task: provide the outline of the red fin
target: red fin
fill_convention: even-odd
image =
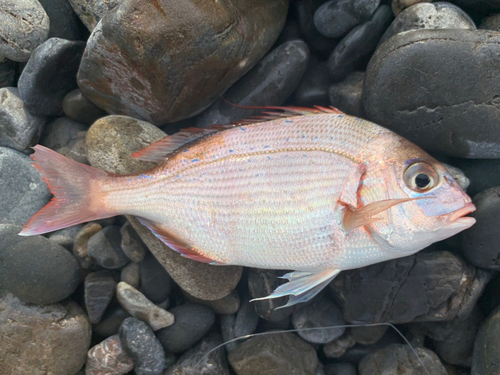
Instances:
[[[143,218],[137,217],[141,224],[142,224],[152,231],[153,234],[168,246],[179,253],[183,256],[196,261],[206,263],[218,263],[213,260],[201,254],[195,249],[185,243],[167,231],[162,228],[158,225],[148,220]]]
[[[34,147],[35,152],[31,157],[33,164],[42,175],[42,179],[46,182],[54,198],[25,224],[20,235],[25,236],[41,234],[89,221],[113,216],[116,214],[92,210],[92,200],[99,192],[92,191],[92,186],[95,186],[96,180],[105,179],[109,174],[93,167],[79,163],[43,146],[38,145]]]

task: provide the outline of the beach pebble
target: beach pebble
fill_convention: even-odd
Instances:
[[[120,339],[118,335],[112,335],[93,347],[88,351],[85,366],[85,375],[122,375],[126,374],[132,370],[134,366],[133,361],[124,351]]]
[[[28,62],[20,75],[18,83],[19,95],[30,111],[38,115],[62,115],[62,103],[66,94],[77,88],[76,79],[76,75],[82,54],[85,47],[85,42],[79,41],[70,41],[59,38],[50,38],[34,50]]]
[[[89,31],[92,31],[100,20],[111,10],[119,4],[122,0],[68,0],[71,5],[78,16]]]
[[[96,120],[102,117],[106,116],[106,112],[94,104],[84,96],[80,89],[75,89],[67,94],[64,98],[62,105],[64,114],[70,118],[82,123],[89,125],[93,124]]]
[[[189,300],[195,303],[199,304],[204,305],[210,308],[217,314],[233,314],[239,311],[240,307],[240,299],[238,294],[236,290],[233,290],[230,294],[218,300],[208,301],[197,298],[190,295],[184,291],[184,293]]]
[[[98,272],[93,272],[87,275],[85,279],[84,286],[85,305],[89,318],[89,320],[93,325],[99,322],[115,294],[116,288],[116,284],[115,277],[117,276],[109,271],[96,271]]]
[[[311,55],[306,71],[293,95],[293,100],[298,106],[311,107],[315,105],[322,106],[329,106],[328,89],[330,83],[331,83],[326,61],[320,61]]]
[[[247,294],[243,300],[241,307],[237,312],[234,322],[234,337],[240,337],[248,335],[254,333],[259,323],[260,319],[259,315],[257,314],[253,304],[250,300],[249,294]]]
[[[476,337],[474,346],[472,364],[471,375],[497,375],[500,371],[500,358],[498,355],[498,349],[500,345],[500,307],[499,307],[493,311],[481,325]]]
[[[71,6],[68,0],[38,0],[45,10],[50,20],[49,38],[54,37],[62,38],[68,40],[81,40],[85,38],[84,29],[78,17]]]
[[[51,233],[48,237],[50,241],[67,249],[71,251],[74,245],[74,241],[77,234],[83,227],[83,224],[77,224],[79,225],[74,225],[70,227],[58,230]]]
[[[161,375],[165,365],[165,353],[150,327],[145,323],[133,317],[124,320],[119,330],[119,335],[122,346],[125,352],[133,359],[134,365],[134,371],[136,375]]]
[[[79,87],[90,100],[110,113],[129,115],[159,125],[188,118],[204,110],[260,60],[277,38],[285,22],[288,0],[254,0],[243,2],[234,0],[212,3],[197,3],[195,12],[191,3],[180,0],[166,3],[161,2],[152,3],[147,0],[122,0],[119,5],[98,23],[89,38],[78,74]],[[164,17],[174,9],[177,17]],[[196,27],[180,27],[180,25],[196,25]]]
[[[174,323],[174,315],[171,313],[157,306],[149,300],[139,291],[123,281],[117,285],[117,297],[120,304],[127,312],[148,324],[154,332],[155,331],[170,326]]]
[[[225,351],[229,354],[241,341],[235,341],[229,342],[236,338],[234,332],[235,314],[226,314],[220,316],[220,325],[222,337],[224,342],[227,343],[224,347]]]
[[[14,87],[4,87],[0,89],[0,146],[5,146],[23,152],[27,151],[30,147],[36,145],[46,123],[46,118],[43,116],[38,116],[31,113],[20,98],[18,89]]]
[[[99,223],[91,222],[84,225],[80,231],[76,235],[74,240],[73,251],[72,249],[73,254],[80,264],[81,268],[87,269],[94,263],[88,254],[88,240],[102,229],[102,227]]]
[[[334,83],[328,88],[329,99],[332,106],[350,115],[360,117],[364,117],[364,111],[362,101],[362,92],[364,77],[364,73],[357,71],[351,73],[342,81]]]
[[[387,331],[389,327],[385,325],[379,326],[367,326],[351,327],[350,331],[352,338],[358,343],[364,345],[371,345],[379,341],[384,335]]]
[[[85,140],[86,139],[87,127],[83,124],[65,117],[61,117],[47,124],[44,135],[39,143],[63,155],[81,163],[88,164],[86,153]]]
[[[83,310],[74,302],[70,301],[48,305],[37,305],[24,303],[13,295],[0,290],[0,344],[1,372],[5,374],[15,374],[24,375],[39,374],[41,369],[47,374],[60,375],[76,374],[84,363],[91,339],[91,326]]]
[[[500,158],[500,133],[496,131],[498,115],[500,111],[500,98],[497,94],[497,88],[500,83],[500,64],[492,63],[498,58],[500,62],[500,34],[483,30],[417,30],[398,34],[379,47],[373,56],[367,68],[363,91],[363,103],[367,118],[394,131],[427,150],[460,157],[477,158]],[[458,81],[456,77],[468,77]],[[423,84],[427,90],[421,90]]]
[[[346,352],[349,349],[356,345],[356,342],[349,329],[342,336],[331,342],[324,345],[323,350],[324,355],[328,358],[339,358],[343,356]]]
[[[127,318],[132,316],[119,305],[108,308],[107,310],[102,318],[99,323],[93,325],[93,332],[98,336],[105,338],[117,334],[122,323],[126,318]]]
[[[123,251],[128,258],[134,262],[138,263],[145,259],[147,250],[140,239],[136,232],[128,221],[121,227],[120,231],[122,240],[121,241],[121,247]]]
[[[393,13],[397,16],[403,10],[416,4],[432,2],[432,0],[392,0],[391,7],[393,11]]]
[[[14,61],[8,60],[1,62],[0,60],[0,88],[6,87],[17,86],[17,65]]]
[[[200,340],[210,329],[213,325],[215,320],[215,315],[212,310],[205,306],[192,303],[188,303],[169,309],[175,318],[175,323],[157,332],[157,336],[165,350],[174,353],[180,353],[188,349]]]
[[[121,241],[120,228],[117,226],[108,226],[99,231],[88,240],[87,249],[88,256],[96,263],[102,267],[109,269],[115,269],[120,268],[130,262],[130,261],[122,251],[120,245]]]
[[[49,17],[38,0],[0,0],[0,25],[2,25],[2,37],[0,40],[0,60],[4,57],[14,61],[23,62],[28,61],[33,50],[47,39],[49,32]]]
[[[2,239],[0,247],[0,285],[25,302],[40,304],[48,304],[58,302],[70,296],[75,290],[80,282],[80,269],[77,261],[66,249],[53,243],[43,236],[21,237],[17,234],[23,229],[17,225],[1,224],[0,229],[0,235]]]
[[[120,275],[120,280],[125,282],[136,289],[139,289],[140,285],[140,275],[139,264],[134,262],[131,262],[122,268]]]
[[[324,370],[324,374],[327,375],[358,375],[357,369],[356,368],[353,364],[344,362],[339,362],[341,363],[332,363],[325,366]]]
[[[172,280],[171,278],[165,269],[151,253],[148,253],[144,260],[139,263],[140,274],[141,292],[154,303],[160,303],[166,300],[168,297],[172,288]]]
[[[272,371],[280,370],[275,374],[302,375],[314,375],[319,362],[317,355],[313,347],[295,335],[290,333],[284,333],[282,334],[277,334],[254,337],[249,339],[237,347],[228,355],[228,359],[232,367],[238,375],[248,375],[272,373]]]

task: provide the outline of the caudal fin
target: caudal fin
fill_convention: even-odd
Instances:
[[[31,155],[32,163],[42,175],[42,179],[46,182],[50,190],[54,196],[51,201],[30,219],[19,234],[23,236],[27,236],[46,233],[88,221],[114,216],[114,213],[108,212],[99,204],[101,195],[100,190],[103,181],[108,177],[108,173],[65,157],[50,149],[38,145],[34,147],[35,153]]]

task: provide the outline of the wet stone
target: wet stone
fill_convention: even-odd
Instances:
[[[121,243],[121,247],[123,251],[128,258],[134,262],[139,263],[145,258],[147,250],[140,239],[138,235],[129,222],[128,221],[121,227],[120,231],[122,240]]]
[[[7,60],[0,63],[0,88],[6,87],[17,86],[17,65],[14,61]]]
[[[241,307],[238,311],[235,318],[234,325],[234,337],[240,337],[254,333],[257,328],[260,318],[256,311],[252,302],[250,302],[250,296],[247,294],[244,299]]]
[[[356,342],[357,343],[365,345],[370,345],[374,344],[380,340],[388,330],[388,326],[383,325],[381,326],[363,326],[355,327],[351,328],[351,335]]]
[[[392,0],[391,5],[393,12],[396,16],[402,11],[407,8],[416,4],[421,3],[425,3],[432,2],[432,0]]]
[[[84,36],[81,23],[78,18],[73,9],[67,0],[38,0],[45,10],[50,20],[50,25],[49,38],[56,37],[68,40],[82,40]]]
[[[93,30],[102,17],[115,7],[122,1],[118,0],[68,0],[71,5],[78,16],[87,28],[91,31]]]
[[[125,319],[131,316],[131,315],[119,306],[115,306],[107,309],[107,310],[99,323],[93,325],[93,332],[97,335],[104,338],[119,333],[119,328]]]
[[[109,269],[116,269],[122,267],[131,261],[127,258],[121,249],[120,245],[121,241],[120,228],[117,226],[108,226],[99,231],[88,240],[87,249],[88,256],[96,263],[102,267]]]
[[[134,262],[130,262],[129,264],[124,267],[121,271],[120,278],[120,280],[125,282],[136,289],[140,288],[140,277],[139,264]]]
[[[18,83],[19,95],[30,111],[38,115],[62,115],[62,103],[66,94],[77,88],[76,75],[82,54],[85,47],[85,42],[75,41],[70,41],[58,38],[50,38],[45,42],[34,50],[19,79]]]
[[[82,229],[76,234],[74,241],[73,250],[73,254],[80,264],[81,268],[88,269],[93,263],[92,259],[88,256],[88,247],[87,249],[89,239],[101,230],[102,230],[102,226],[99,223],[91,222],[84,225]]]
[[[240,299],[238,293],[234,289],[230,294],[223,298],[218,300],[211,301],[207,301],[194,297],[190,295],[184,291],[184,293],[188,298],[192,302],[210,307],[216,314],[233,314],[240,310]]]
[[[329,74],[326,61],[319,61],[311,55],[306,71],[293,95],[293,102],[300,106],[311,107],[315,105],[322,106],[329,106],[328,89],[330,83]]]
[[[223,341],[228,343],[224,347],[227,353],[230,353],[238,344],[238,342],[227,342],[236,338],[234,332],[235,314],[224,314],[219,317],[220,321],[220,325]]]
[[[80,89],[77,89],[70,92],[64,97],[62,107],[63,105],[63,111],[66,116],[82,123],[89,125],[93,124],[96,120],[107,115],[105,111],[101,109],[94,104],[83,95]]]
[[[140,289],[143,294],[154,303],[160,303],[167,299],[172,289],[172,282],[171,278],[165,269],[150,252],[148,253],[144,259],[144,260],[139,263],[140,273],[141,287]]]
[[[362,93],[364,77],[364,72],[351,72],[343,81],[332,84],[328,90],[330,102],[330,105],[350,115],[362,118],[364,117],[364,112],[362,102]]]
[[[88,164],[86,153],[85,141],[86,137],[87,127],[83,124],[68,118],[62,117],[51,122],[46,126],[45,133],[40,142],[40,144],[54,150],[55,151],[78,162]]]
[[[108,271],[99,271],[88,274],[86,277],[84,284],[85,304],[89,319],[92,324],[95,324],[99,322],[115,294],[116,286],[115,275]]]
[[[71,251],[74,245],[74,241],[77,234],[83,227],[83,224],[79,224],[73,226],[52,232],[48,237],[50,241],[67,249]]]
[[[325,366],[324,370],[324,374],[327,375],[358,375],[357,369],[356,368],[353,364],[344,362],[339,362],[341,363],[332,363]]]
[[[157,332],[157,336],[165,350],[174,353],[180,353],[188,349],[201,339],[210,329],[214,323],[215,319],[215,314],[208,307],[192,303],[189,303],[169,309],[175,318],[175,323],[169,327],[162,329]]]
[[[134,367],[133,360],[124,351],[118,335],[113,335],[104,340],[90,349],[87,354],[87,359],[85,365],[85,375],[122,375],[131,371]]]
[[[494,375],[499,373],[500,369],[500,358],[498,355],[498,349],[500,345],[500,307],[493,311],[481,325],[476,338],[474,346],[471,373],[471,375]]]

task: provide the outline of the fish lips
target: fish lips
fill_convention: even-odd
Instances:
[[[461,208],[451,213],[444,216],[444,223],[449,227],[460,228],[463,230],[469,228],[476,223],[476,219],[472,217],[464,216],[476,210],[475,204],[468,202]]]

